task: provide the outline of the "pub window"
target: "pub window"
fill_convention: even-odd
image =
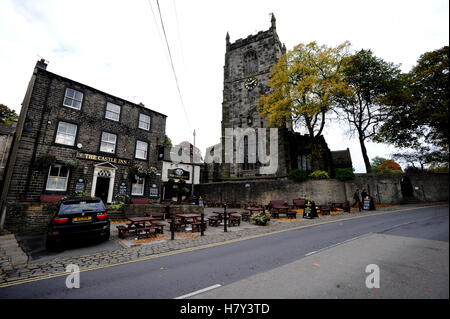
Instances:
[[[246,53],[244,57],[244,72],[245,74],[254,73],[258,71],[258,62],[256,53],[253,51],[249,51],[251,52]]]
[[[67,88],[65,92],[65,96],[64,98],[63,105],[72,108],[79,110],[81,109],[81,106],[83,97],[83,93],[80,92],[73,89]]]
[[[105,118],[116,121],[119,121],[120,117],[121,106],[108,102],[106,108]]]
[[[117,135],[115,134],[110,133],[106,132],[102,132],[102,136],[101,141],[100,151],[110,153],[115,153],[116,144],[117,140]]]
[[[135,157],[139,159],[143,159],[145,160],[147,159],[148,147],[148,143],[146,142],[140,141],[138,140],[136,144],[136,150]]]
[[[78,125],[60,121],[62,122],[59,122],[55,139],[55,143],[67,145],[71,146],[75,145],[75,142],[77,130],[77,126]]]
[[[140,115],[139,113],[139,128],[146,130],[150,130],[151,117],[147,115],[141,113]]]
[[[46,190],[51,191],[66,191],[67,189],[68,175],[68,168],[64,166],[60,165],[52,165],[49,169],[48,177],[46,186]]]
[[[134,176],[134,181],[132,184],[132,189],[131,193],[132,195],[143,196],[144,194],[144,185],[145,181],[143,177]]]

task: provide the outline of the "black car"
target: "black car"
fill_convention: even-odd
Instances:
[[[63,242],[70,241],[96,238],[108,240],[110,235],[110,220],[104,204],[100,198],[96,197],[77,197],[75,198],[65,198],[60,201],[56,208],[56,212],[49,224],[47,235],[47,246],[49,249],[54,248]]]

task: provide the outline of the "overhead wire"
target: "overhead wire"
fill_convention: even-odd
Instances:
[[[173,62],[172,56],[165,29],[162,15],[159,3],[159,0],[156,0],[159,14],[164,37],[168,52],[171,66],[174,77],[176,84],[178,93],[184,113],[190,129],[191,132],[193,130],[192,129],[186,109],[184,103],[179,84],[175,69]]]

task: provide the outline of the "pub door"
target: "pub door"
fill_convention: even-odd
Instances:
[[[109,189],[110,179],[110,178],[101,177],[97,177],[97,181],[96,185],[95,196],[100,197],[105,205],[107,202]]]

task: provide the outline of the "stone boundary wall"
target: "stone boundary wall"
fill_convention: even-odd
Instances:
[[[44,233],[54,213],[49,208],[56,204],[48,203],[35,203],[25,202],[23,203],[8,204],[5,222],[5,228],[12,233]],[[165,212],[165,205],[161,204],[151,204],[139,205],[129,205],[125,208],[124,213],[126,217],[141,217],[150,212]],[[170,205],[170,211],[201,214],[204,208],[197,205]]]
[[[307,196],[319,204],[324,204],[334,202],[343,202],[347,200],[353,203],[353,194],[356,188],[365,189],[374,199],[377,204],[402,204],[405,200],[402,194],[402,180],[405,178],[409,179],[413,190],[413,195],[416,200],[423,201],[448,201],[448,174],[355,174],[355,180],[342,182],[334,179],[320,180],[309,180],[299,183],[294,182],[286,178],[263,180],[232,181],[201,184],[195,186],[196,194],[201,196],[205,200],[210,200],[224,202],[233,202],[243,204],[250,201],[255,201],[262,204],[268,204],[270,200],[279,199],[292,204],[292,199]]]

